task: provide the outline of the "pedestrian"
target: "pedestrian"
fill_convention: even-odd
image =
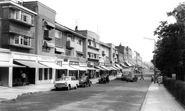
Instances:
[[[162,76],[160,75],[158,75],[157,80],[158,86],[159,84],[159,87],[162,82]]]
[[[141,70],[141,76],[140,80],[144,80],[143,73]]]
[[[25,73],[21,70],[20,72],[21,74],[22,79],[21,79],[24,87],[26,84],[26,79],[27,77]]]

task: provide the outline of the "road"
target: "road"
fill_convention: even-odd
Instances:
[[[46,92],[42,92],[23,96],[15,101],[10,101],[3,103],[0,104],[0,111],[140,111],[140,109],[145,98],[146,93],[148,88],[150,84],[150,80],[138,80],[138,82],[129,82],[118,80],[114,80],[109,83],[105,84],[94,84],[90,87],[74,89],[69,91],[63,90],[56,91],[54,90]]]

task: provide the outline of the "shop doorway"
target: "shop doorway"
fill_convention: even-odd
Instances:
[[[13,86],[22,86],[23,84],[21,79],[22,77],[20,72],[23,71],[26,75],[26,85],[33,84],[35,84],[35,68],[27,68],[29,67],[23,68],[15,68],[17,67],[13,68]]]

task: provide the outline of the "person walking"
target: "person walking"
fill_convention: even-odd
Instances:
[[[26,79],[27,77],[25,73],[21,70],[20,72],[21,74],[23,86],[27,85],[26,84]]]
[[[143,73],[141,70],[141,76],[140,80],[144,80]]]

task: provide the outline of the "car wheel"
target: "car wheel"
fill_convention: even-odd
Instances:
[[[71,85],[68,85],[68,86],[67,90],[71,90]]]

